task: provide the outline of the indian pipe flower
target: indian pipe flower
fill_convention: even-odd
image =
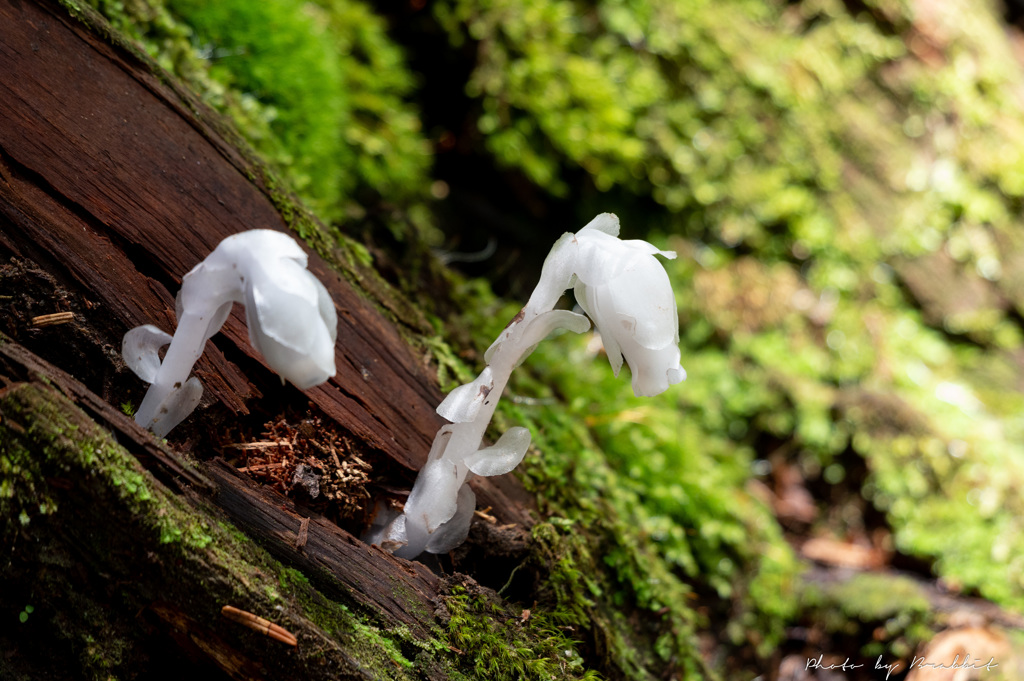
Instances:
[[[122,353],[126,363],[139,377],[152,384],[134,418],[161,438],[196,408],[202,393],[201,383],[188,375],[203,351],[206,341],[220,330],[235,302],[244,304],[250,341],[274,371],[303,390],[315,386],[335,375],[334,353],[337,319],[332,300],[323,284],[306,269],[307,255],[290,236],[271,230],[251,230],[225,238],[205,260],[185,275],[176,302],[178,325],[173,338],[150,324],[130,330],[123,340]],[[170,343],[164,361],[159,360],[158,349]]]
[[[552,332],[561,329],[581,333],[590,328],[590,319],[577,313],[553,308],[566,289],[574,288],[577,300],[600,332],[613,369],[617,376],[624,360],[630,364],[634,392],[639,396],[652,396],[685,379],[686,373],[680,365],[677,307],[667,274],[654,255],[676,258],[676,253],[661,251],[643,240],[618,240],[619,218],[608,213],[600,215],[575,234],[566,233],[556,241],[543,265],[540,280],[526,305],[499,335],[483,356],[487,364],[476,380],[453,389],[437,408],[437,413],[451,422],[439,431],[401,514],[382,506],[364,540],[379,544],[400,557],[411,559],[423,552],[444,553],[461,544],[469,533],[476,498],[467,483],[473,476],[495,476],[511,471],[524,459],[531,441],[530,431],[522,427],[512,427],[490,447],[482,447],[483,437],[512,371]]]
[[[674,251],[662,251],[644,240],[619,240],[619,218],[604,212],[575,234],[577,252],[572,269],[576,277],[574,292],[580,306],[594,322],[616,377],[625,357],[632,374],[632,386],[636,396],[653,396],[686,379],[686,373],[680,363],[678,315],[671,284],[665,269],[653,254],[675,259]]]

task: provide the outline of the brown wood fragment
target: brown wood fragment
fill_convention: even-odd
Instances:
[[[300,526],[295,543],[295,547],[297,550],[304,547],[308,539],[309,517],[305,517],[301,519]]]
[[[228,605],[222,607],[221,613],[229,619],[293,647],[297,646],[298,641],[295,636],[282,627],[254,614]]]
[[[73,312],[61,312],[33,317],[30,321],[30,326],[34,328],[63,324],[67,323],[73,320],[75,316]]]
[[[238,472],[243,473],[280,468],[287,466],[287,463],[283,462],[278,462],[274,463],[258,464],[250,466],[238,468]]]
[[[800,552],[804,558],[828,565],[858,569],[880,569],[888,563],[885,553],[876,548],[823,537],[815,537],[807,540],[801,547]]]
[[[166,602],[156,602],[149,606],[148,611],[152,613],[168,627],[168,633],[177,645],[193,657],[205,657],[211,660],[233,679],[240,681],[264,681],[266,677],[261,673],[260,666],[241,651],[229,644],[219,636],[183,613],[178,607]]]
[[[489,506],[483,509],[478,509],[474,511],[474,515],[479,518],[493,525],[497,523],[497,519],[493,516],[488,513],[492,510]]]
[[[233,444],[227,445],[227,447],[244,451],[253,450],[257,450],[273,448],[293,448],[292,444],[286,441],[280,442],[257,442]]]

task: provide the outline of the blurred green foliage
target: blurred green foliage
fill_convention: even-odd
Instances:
[[[296,191],[315,199],[315,208],[337,205],[341,197],[352,190],[354,152],[344,143],[343,132],[350,125],[351,105],[346,92],[345,64],[339,59],[327,17],[313,13],[303,2],[277,0],[255,3],[234,1],[168,0],[168,9],[192,28],[192,42],[210,65],[210,77],[242,93],[261,105],[269,130],[258,142],[272,163],[290,170],[289,177]]]
[[[959,0],[944,3],[728,0],[442,0],[430,7],[455,59],[471,59],[465,91],[473,107],[477,138],[499,165],[522,171],[545,201],[574,201],[581,226],[598,210],[620,213],[626,237],[644,236],[681,254],[666,267],[676,285],[688,382],[651,401],[632,398],[584,337],[543,343],[511,388],[529,400],[504,405],[498,425],[530,425],[537,451],[523,473],[550,521],[537,526],[534,548],[555,565],[545,608],[603,632],[615,664],[632,678],[649,678],[670,660],[695,673],[710,674],[699,651],[698,634],[723,622],[725,639],[769,653],[795,617],[797,565],[753,475],[776,454],[796,466],[807,483],[847,489],[884,513],[896,550],[929,561],[948,585],[979,593],[1009,608],[1024,609],[1024,410],[1021,318],[1024,313],[1024,242],[1018,217],[1024,204],[1024,116],[1020,114],[1021,68],[992,7]],[[277,0],[263,4],[94,0],[102,9],[217,108],[230,113],[247,137],[328,220],[356,216],[367,192],[407,206],[428,195],[430,156],[415,103],[433,84],[417,81],[381,18],[361,2]],[[464,316],[434,321],[440,334],[469,327],[475,348],[484,349],[518,306],[497,301],[482,282],[454,281]],[[471,378],[470,368],[437,339],[429,341],[443,383]],[[840,535],[864,533],[864,518],[842,516],[815,529]],[[651,615],[646,630],[621,619],[629,603]],[[867,468],[863,483],[850,466]]]
[[[876,573],[861,573],[844,582],[805,585],[800,592],[801,606],[811,621],[833,635],[848,636],[856,640],[869,640],[859,652],[863,657],[871,659],[881,656],[891,659],[905,659],[913,654],[920,643],[931,638],[934,617],[931,605],[922,587],[907,577]],[[866,627],[873,632],[865,635],[860,631]]]
[[[668,266],[678,290],[689,382],[644,410],[674,425],[658,434],[621,423],[629,409],[598,431],[619,471],[647,480],[647,506],[685,508],[685,480],[673,495],[656,491],[679,474],[677,461],[722,451],[741,457],[762,433],[784,443],[809,479],[843,478],[839,455],[852,450],[866,461],[870,474],[862,493],[887,515],[899,551],[931,559],[945,580],[1017,608],[1024,607],[1022,497],[1024,482],[1020,369],[1023,249],[1018,215],[1024,190],[1024,121],[1020,114],[1021,70],[995,14],[964,2],[914,11],[902,2],[870,2],[858,10],[830,0],[775,5],[743,0],[724,3],[459,0],[438,5],[436,12],[454,42],[475,41],[479,59],[466,90],[480,102],[479,130],[499,162],[517,166],[538,184],[567,195],[566,168],[582,167],[610,202],[623,201],[623,228],[683,236],[673,245],[688,256]],[[652,198],[666,209],[662,216],[636,211],[628,195]],[[652,441],[675,454],[650,460]]]
[[[363,204],[385,197],[394,204],[407,206],[423,199],[429,188],[430,146],[422,133],[419,115],[411,97],[416,79],[406,65],[402,49],[387,37],[384,20],[362,2],[282,0],[254,3],[231,0],[210,3],[197,0],[92,0],[95,5],[122,31],[138,40],[161,65],[184,80],[211,106],[230,115],[246,138],[285,179],[290,190],[297,192],[325,221],[338,221],[362,212]]]

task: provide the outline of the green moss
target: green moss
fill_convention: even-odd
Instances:
[[[572,618],[564,619],[556,613],[517,610],[483,592],[472,594],[463,586],[454,586],[444,598],[444,605],[447,611],[449,642],[462,657],[461,668],[475,678],[516,681],[546,681],[552,678],[580,680],[596,680],[602,678],[596,671],[586,668],[578,649],[579,643],[565,634],[574,628],[565,625]]]
[[[336,206],[355,183],[345,172],[353,163],[351,151],[344,143],[342,132],[348,125],[350,106],[345,98],[343,66],[338,59],[325,20],[303,9],[304,3],[296,0],[276,0],[254,4],[242,2],[205,3],[188,0],[169,0],[168,9],[192,28],[191,41],[210,64],[210,76],[217,81],[258,101],[267,113],[270,136],[260,144],[270,161],[289,170],[289,177],[295,190],[315,199],[320,209]]]
[[[384,197],[393,204],[409,205],[425,197],[431,149],[422,135],[418,114],[407,98],[415,84],[400,49],[386,36],[384,21],[363,4],[351,2],[284,0],[255,4],[232,2],[211,4],[186,0],[139,0],[127,3],[95,0],[91,3],[121,31],[140,42],[162,67],[179,77],[214,108],[228,114],[249,142],[323,220],[340,222],[365,211],[356,198]]]
[[[381,678],[414,679],[418,669],[404,651],[426,650],[425,666],[437,665],[443,645],[436,640],[418,641],[405,629],[384,626],[319,593],[301,572],[278,564],[234,527],[210,520],[161,486],[127,452],[54,389],[23,383],[0,396],[0,488],[8,490],[0,500],[0,529],[6,538],[16,533],[31,539],[23,544],[41,554],[15,570],[29,575],[30,588],[54,615],[45,619],[76,650],[88,678],[106,679],[132,667],[140,633],[120,626],[157,600],[173,604],[204,627],[223,626],[219,605],[228,602],[270,618],[295,632],[307,631],[311,622],[327,637],[303,646],[286,664],[319,666],[327,659],[352,661],[362,669]],[[74,580],[82,580],[81,561],[102,554],[103,580],[121,580],[117,599],[101,602]],[[66,521],[66,514],[86,511],[101,519],[75,546],[85,556],[67,556],[64,537],[52,542],[53,527],[79,525]],[[72,603],[48,603],[54,594],[76,594]],[[130,524],[133,541],[129,547],[119,546],[118,540]],[[89,509],[81,509],[79,487],[89,490]],[[108,633],[103,637],[93,636],[98,627]],[[59,481],[75,479],[70,489]],[[30,560],[28,554],[19,553],[18,561]]]
[[[331,599],[310,587],[310,582],[304,574],[296,569],[284,567],[278,571],[278,582],[282,595],[298,600],[305,614],[325,635],[341,637],[348,642],[350,653],[366,668],[387,670],[387,678],[414,678],[404,673],[414,671],[414,664],[407,659],[402,651],[403,647],[420,646],[407,629],[400,627],[383,628],[366,617],[357,615],[346,605]]]
[[[186,547],[203,549],[212,541],[202,526],[161,505],[152,488],[152,479],[106,437],[83,432],[79,424],[67,419],[66,402],[49,400],[41,397],[31,397],[25,403],[7,399],[2,406],[7,416],[32,425],[21,437],[11,437],[12,433],[7,433],[5,455],[0,461],[1,489],[7,490],[0,504],[5,518],[23,515],[29,520],[38,515],[48,515],[58,512],[59,505],[46,489],[48,485],[40,470],[54,466],[72,468],[90,477],[99,477],[106,480],[120,503],[126,504],[134,514],[152,521],[151,530],[161,543],[183,543]]]

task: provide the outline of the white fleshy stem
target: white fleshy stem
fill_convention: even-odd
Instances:
[[[212,314],[219,306],[218,301],[211,301],[211,305],[200,312],[189,311],[182,314],[172,340],[162,363],[134,418],[139,424],[161,437],[191,412],[191,408],[179,417],[175,413],[175,394],[186,386],[192,368],[203,352]]]
[[[454,422],[442,428],[435,437],[427,462],[418,475],[405,507],[404,516],[366,538],[369,542],[384,541],[397,548],[394,555],[413,559],[425,550],[434,553],[446,552],[465,541],[475,504],[475,496],[465,483],[473,474],[496,475],[510,471],[522,460],[531,439],[526,428],[512,428],[490,448],[480,449],[483,438],[512,371],[539,342],[555,329],[564,328],[580,333],[591,327],[585,316],[553,308],[565,290],[572,286],[572,269],[575,253],[572,234],[566,234],[555,244],[542,271],[541,280],[527,304],[499,336],[486,355],[488,365],[476,380],[452,391],[437,409],[438,413]]]
[[[459,545],[467,537],[476,499],[465,481],[472,475],[497,475],[510,471],[522,460],[530,443],[530,434],[526,428],[512,428],[490,447],[480,449],[483,436],[513,369],[553,330],[561,328],[581,333],[590,327],[591,319],[601,336],[615,375],[625,361],[631,368],[634,393],[639,396],[657,395],[686,377],[680,362],[678,315],[669,277],[654,254],[673,259],[676,253],[660,250],[644,240],[620,240],[618,217],[604,212],[576,233],[561,236],[544,262],[540,281],[528,302],[485,353],[486,367],[477,379],[450,392],[436,412],[453,423],[440,429],[401,515],[394,514],[375,523],[365,540],[395,550],[396,555],[410,559],[425,551],[441,554]],[[574,288],[577,300],[591,318],[553,307],[568,288]]]
[[[144,324],[127,332],[122,343],[122,355],[129,368],[151,385],[136,415],[136,421],[162,438],[197,407],[203,391],[198,378],[187,378],[208,340],[221,329],[235,302],[244,304],[250,342],[273,370],[302,390],[312,387],[335,375],[334,350],[337,322],[333,301],[323,284],[306,269],[307,256],[295,240],[284,234],[270,230],[252,230],[226,237],[209,256],[184,276],[176,302],[178,325],[173,338],[156,327]],[[159,348],[171,343],[163,362],[159,357]]]

